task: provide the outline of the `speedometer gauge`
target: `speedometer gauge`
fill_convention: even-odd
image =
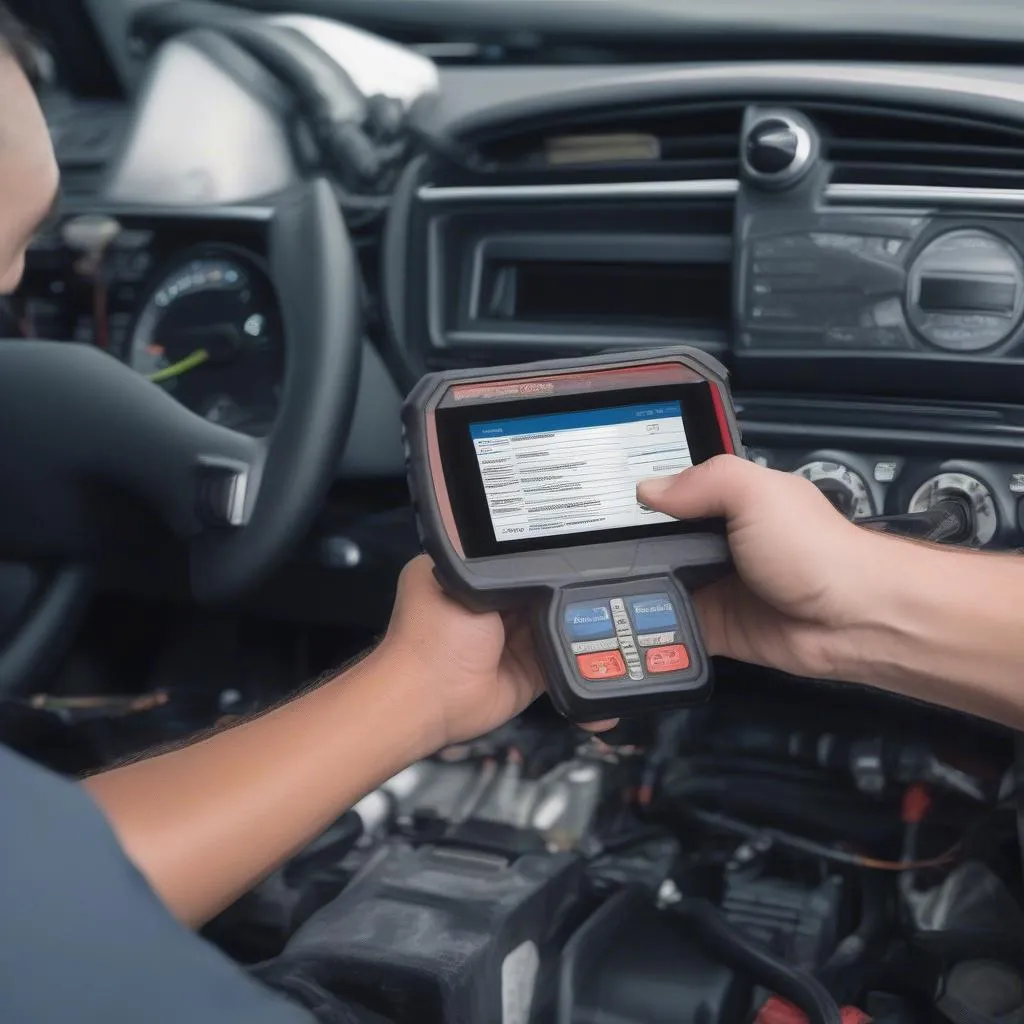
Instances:
[[[281,317],[270,282],[253,260],[230,250],[205,251],[176,265],[157,285],[139,316],[131,340],[128,361],[135,370],[163,388],[193,411],[224,426],[255,434],[267,433],[276,413],[284,369]]]

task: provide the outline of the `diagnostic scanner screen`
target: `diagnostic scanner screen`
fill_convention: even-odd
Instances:
[[[673,522],[672,518],[648,509],[636,501],[636,484],[642,479],[673,474],[693,464],[680,401],[665,401],[471,423],[470,430],[495,540],[499,543],[597,531],[626,529]]]
[[[436,416],[437,441],[446,491],[465,557],[476,558],[704,531],[708,525],[693,520],[680,522],[641,506],[636,499],[636,483],[642,479],[674,474],[724,451],[731,442],[717,412],[713,391],[706,380],[466,404],[441,407]]]

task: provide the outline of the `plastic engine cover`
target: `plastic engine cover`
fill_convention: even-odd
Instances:
[[[611,898],[580,928],[566,948],[562,968],[557,1024],[594,1024],[599,1021],[620,1024],[738,1024],[749,1019],[751,984],[732,970],[703,954],[675,922],[653,907],[650,894],[639,888],[627,888]]]
[[[538,1007],[554,999],[558,953],[570,926],[569,915],[579,901],[582,873],[576,854],[526,854],[514,860],[465,848],[438,846],[415,847],[394,840],[375,855],[336,900],[301,927],[289,944],[289,956],[304,962],[335,991],[345,991],[369,1007],[402,1024],[528,1024]]]

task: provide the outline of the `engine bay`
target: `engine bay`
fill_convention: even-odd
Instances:
[[[360,1003],[397,1021],[670,1022],[833,1018],[813,1005],[816,984],[839,1006],[855,1007],[869,1017],[899,1022],[1011,1018],[1021,1005],[1021,879],[1017,853],[1014,751],[1008,737],[958,730],[952,717],[864,694],[775,691],[763,675],[744,681],[727,670],[726,692],[708,707],[625,724],[607,737],[587,737],[538,710],[494,734],[412,766],[362,801],[318,841],[206,928],[206,934],[243,962],[267,961],[285,947],[312,957],[328,943],[334,976]],[[317,909],[332,900],[346,927],[327,936],[318,926]],[[768,998],[782,992],[803,1011]]]

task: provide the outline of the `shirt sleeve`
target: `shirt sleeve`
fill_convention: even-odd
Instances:
[[[121,849],[109,824],[83,789],[0,746],[0,821],[0,918],[3,922],[3,953],[0,957],[0,1020],[38,1024],[138,1024],[311,1024],[313,1016],[253,980],[236,964],[174,919]]]

